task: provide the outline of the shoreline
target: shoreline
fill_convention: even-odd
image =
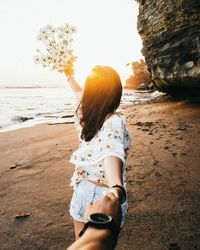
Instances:
[[[69,97],[65,96],[62,96],[63,100],[54,103],[54,109],[51,105],[50,100],[47,98],[48,94],[49,93],[40,93],[40,95],[47,99],[43,100],[44,104],[46,100],[47,106],[41,107],[36,105],[36,98],[37,96],[35,92],[33,96],[29,93],[17,93],[18,97],[15,101],[17,106],[16,112],[8,114],[2,112],[0,115],[1,116],[0,129],[0,133],[17,129],[22,128],[31,127],[38,124],[58,123],[62,123],[66,122],[71,123],[73,120],[73,115],[75,108],[74,103],[75,105],[75,97],[73,94]],[[122,107],[127,105],[131,105],[138,102],[143,102],[150,99],[153,92],[147,91],[125,90],[122,96],[121,105]],[[26,94],[29,95],[33,100],[33,107],[25,101],[23,101],[23,105],[19,106],[18,101],[20,104],[20,100],[27,100],[22,96]],[[1,103],[3,106],[2,111],[7,109],[4,102],[2,98]],[[10,98],[10,102],[12,103],[12,99],[14,94],[13,92]],[[58,98],[58,94],[62,93],[56,93],[54,98]],[[70,98],[70,102],[66,100]],[[52,95],[52,91],[49,94]],[[48,91],[48,87],[46,90]],[[10,107],[10,109],[14,109]],[[5,98],[5,96],[2,97]]]
[[[20,127],[13,128],[12,126],[12,128],[8,128],[4,130],[0,130],[0,134],[8,132],[15,131],[21,129],[23,129],[34,128],[35,126],[48,125],[46,126],[50,125],[48,126],[59,125],[63,125],[74,124],[74,121],[59,122],[47,123],[46,121],[44,122],[38,123],[30,125],[25,125],[24,123],[24,126]]]
[[[176,244],[182,249],[197,249],[200,243],[198,232],[200,220],[199,204],[200,192],[199,172],[200,164],[200,104],[178,100],[168,101],[158,100],[152,103],[128,105],[124,107],[123,112],[127,117],[127,127],[133,138],[133,143],[127,161],[127,186],[129,205],[129,209],[125,225],[119,237],[117,249],[121,250],[130,248],[134,250],[142,249],[146,250],[153,249],[169,249],[170,244]],[[3,249],[65,249],[73,240],[73,226],[68,210],[72,191],[69,186],[70,178],[73,172],[73,165],[69,163],[69,157],[78,145],[78,138],[73,124],[50,125],[42,124],[0,133],[0,195],[1,199],[0,214],[2,225],[0,229],[0,244]],[[28,217],[20,219],[15,218],[17,211],[31,212]]]

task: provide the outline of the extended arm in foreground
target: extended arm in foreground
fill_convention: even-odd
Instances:
[[[82,249],[87,250],[107,250],[114,249],[116,245],[117,240],[117,236],[112,233],[109,229],[97,229],[90,226],[89,226],[83,235],[68,248],[68,250],[78,250]],[[89,204],[87,208],[86,207],[85,217],[86,219],[90,215],[96,213],[105,213],[109,215],[113,218],[116,223],[117,227],[120,227],[121,215],[121,208],[119,203],[119,199],[117,199],[113,193],[108,193],[105,197],[98,201],[93,204]]]

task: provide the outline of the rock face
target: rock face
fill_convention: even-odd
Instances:
[[[126,81],[126,83],[125,88],[130,89],[140,90],[143,89],[148,89],[148,87],[151,82],[151,78],[150,73],[147,68],[147,66],[143,59],[142,59],[138,62],[139,61],[135,61],[131,63],[131,67],[133,72],[133,76],[132,74]]]
[[[191,89],[200,90],[200,0],[138,0],[139,4],[138,27],[138,31],[143,41],[143,47],[142,52],[144,56],[153,80],[156,85],[160,90],[168,92],[186,91]]]

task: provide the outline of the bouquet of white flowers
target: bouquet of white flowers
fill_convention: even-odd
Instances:
[[[74,33],[76,33],[77,29],[73,26],[68,25],[70,24],[66,24],[63,26],[55,27],[52,25],[48,25],[40,29],[40,31],[37,37],[38,40],[42,42],[45,46],[45,50],[44,48],[43,50],[37,49],[37,54],[34,58],[34,62],[38,64],[40,64],[44,67],[48,67],[52,69],[53,70],[58,70],[60,73],[68,68],[73,67],[73,64],[76,58],[73,54],[72,44],[73,40],[72,37]]]

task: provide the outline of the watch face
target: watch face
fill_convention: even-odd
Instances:
[[[106,224],[112,221],[112,217],[106,214],[102,213],[93,213],[95,214],[91,214],[89,218],[89,221],[96,224],[102,224],[100,225],[105,224]]]

